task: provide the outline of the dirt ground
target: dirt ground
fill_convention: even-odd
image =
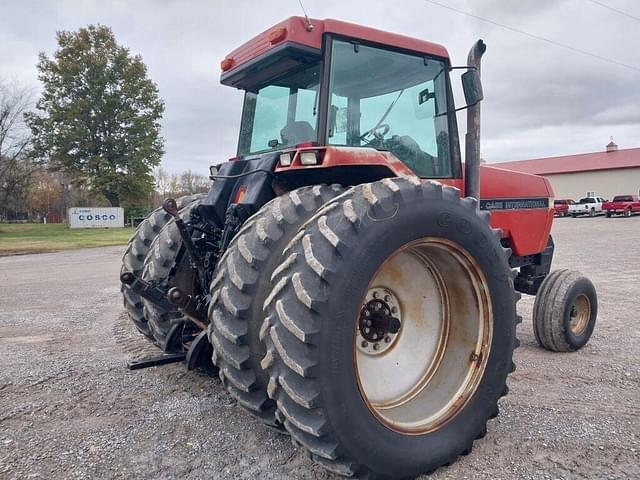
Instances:
[[[143,341],[123,316],[118,279],[122,246],[57,253],[0,258],[0,479],[47,478],[284,478],[317,479],[331,477],[294,448],[287,437],[266,429],[235,404],[217,381],[185,370],[181,363],[131,372],[124,367],[127,355]],[[518,307],[525,320],[518,330],[523,345],[514,356],[519,369],[509,378],[510,394],[501,401],[501,415],[489,423],[489,435],[476,443],[473,452],[449,467],[438,470],[430,479],[635,479],[640,478],[640,329],[638,321],[638,285],[640,281],[640,218],[606,218],[557,219],[553,231],[556,242],[555,268],[567,267],[581,270],[593,280],[599,293],[599,318],[594,336],[581,352],[557,355],[537,347],[530,320],[533,298],[524,297]]]

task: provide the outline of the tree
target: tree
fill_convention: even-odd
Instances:
[[[189,194],[202,193],[208,191],[210,185],[210,181],[204,175],[192,172],[192,170],[190,169],[183,172],[180,177],[180,187],[181,191],[185,194]]]
[[[47,217],[50,213],[54,213],[58,218],[63,219],[65,215],[61,208],[63,202],[62,199],[64,181],[58,175],[43,168],[35,172],[32,177],[30,186],[26,191],[26,204],[32,221],[41,219]]]
[[[24,123],[23,116],[32,103],[32,97],[29,90],[14,84],[10,84],[0,81],[0,218],[11,217],[24,213],[26,194],[32,175],[42,166],[31,156],[31,133]]]
[[[167,171],[160,166],[153,171],[155,190],[156,192],[163,196],[167,194],[169,187],[169,175]]]
[[[76,185],[83,186],[103,195],[114,206],[119,206],[121,202],[133,202],[146,198],[153,189],[152,169],[159,164],[163,153],[163,140],[160,135],[160,121],[165,105],[159,97],[157,86],[147,76],[147,68],[139,55],[131,56],[128,49],[118,45],[110,27],[91,25],[76,32],[62,31],[57,33],[58,49],[51,59],[41,52],[37,66],[44,90],[36,106],[41,113],[30,113],[26,117],[34,136],[34,147],[37,154],[50,158],[53,167],[64,171]]]

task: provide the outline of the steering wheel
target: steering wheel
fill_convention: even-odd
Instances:
[[[358,141],[363,141],[370,135],[372,135],[378,139],[382,139],[390,130],[390,126],[387,124],[380,124],[367,131],[360,136]]]

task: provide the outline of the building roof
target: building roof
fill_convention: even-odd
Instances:
[[[628,168],[640,168],[640,148],[632,148],[606,152],[597,152],[563,156],[517,161],[497,163],[490,165],[496,167],[526,173],[541,175],[568,173]]]

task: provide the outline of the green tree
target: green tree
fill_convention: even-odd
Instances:
[[[34,149],[39,155],[49,158],[54,167],[62,170],[73,179],[74,184],[85,187],[103,195],[114,206],[119,206],[121,202],[134,203],[146,197],[153,189],[152,169],[159,164],[163,153],[163,140],[160,134],[160,121],[164,108],[156,84],[147,77],[147,68],[139,55],[132,56],[127,48],[118,45],[110,27],[90,25],[75,32],[62,31],[57,33],[58,49],[51,59],[41,52],[37,66],[44,90],[36,106],[40,112],[25,115],[34,137]]]

